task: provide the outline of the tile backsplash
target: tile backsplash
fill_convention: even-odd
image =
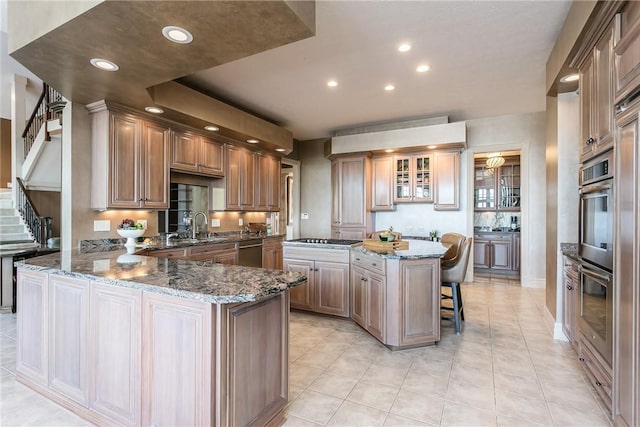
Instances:
[[[497,228],[510,227],[512,217],[516,217],[518,226],[519,228],[521,224],[520,212],[474,212],[474,227],[490,228],[491,229]]]

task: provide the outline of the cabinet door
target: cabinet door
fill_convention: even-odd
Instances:
[[[436,153],[434,159],[433,193],[434,199],[434,210],[457,210],[460,208],[459,201],[459,186],[460,164],[460,152],[443,152],[441,153]]]
[[[521,237],[519,233],[513,235],[513,248],[512,246],[513,254],[513,266],[512,266],[514,271],[520,271],[521,255]]]
[[[202,137],[200,139],[201,145],[198,160],[198,164],[199,172],[203,174],[217,176],[224,175],[224,148],[222,144],[206,138]]]
[[[313,309],[313,299],[315,284],[315,267],[313,261],[291,259],[284,259],[284,270],[287,271],[299,272],[307,277],[307,283],[291,288],[290,293],[290,304],[292,308],[311,310]]]
[[[366,228],[345,228],[333,227],[331,233],[333,238],[339,239],[356,240],[362,240],[366,239]]]
[[[140,188],[140,153],[141,121],[134,117],[122,114],[111,114],[110,157],[110,199],[109,206],[115,208],[139,208],[141,199]]]
[[[238,265],[238,254],[237,250],[232,250],[230,251],[218,252],[213,255],[212,261],[216,263],[231,265]]]
[[[143,126],[141,150],[141,181],[142,185],[140,206],[145,208],[160,209],[167,209],[169,204],[169,183],[170,179],[169,170],[169,149],[170,129],[167,127],[148,122],[143,122]]]
[[[496,206],[495,179],[496,170],[487,168],[484,164],[476,164],[474,171],[474,210],[478,211],[485,210],[495,210]]]
[[[244,154],[241,149],[227,144],[226,149],[227,167],[226,165],[225,180],[226,190],[225,194],[226,198],[226,209],[231,210],[240,210],[241,208],[240,204],[241,182],[242,164],[244,160]]]
[[[279,239],[268,239],[264,241],[263,248],[263,254],[262,267],[268,269],[274,269],[283,270],[283,254],[282,239],[278,238]]]
[[[92,371],[90,375],[89,404],[90,408],[115,420],[122,425],[140,425],[141,373],[141,362],[142,292],[138,290],[100,284],[91,282],[90,320],[92,335],[90,339],[90,364]]]
[[[216,401],[211,379],[215,377],[213,360],[214,354],[212,332],[215,328],[212,309],[215,305],[157,294],[143,293],[142,379],[143,383],[141,425],[212,425],[211,412],[211,402]]]
[[[595,127],[597,140],[596,151],[601,152],[605,151],[613,146],[613,119],[614,115],[613,86],[613,48],[614,34],[613,25],[611,25],[596,45],[594,51],[596,68],[595,69],[595,86],[594,112],[593,117],[595,121]]]
[[[339,222],[341,227],[365,227],[365,209],[366,211],[365,194],[365,157],[358,157],[356,158],[349,158],[339,159],[339,163],[340,207]]]
[[[89,397],[88,342],[89,336],[87,327],[89,322],[90,285],[89,281],[50,274],[49,280],[50,327],[49,332],[49,387],[54,390],[84,406],[88,406]]]
[[[490,259],[490,245],[489,241],[485,240],[480,240],[476,238],[473,243],[474,267],[477,268],[491,268]]]
[[[16,358],[16,370],[19,375],[23,376],[47,388],[49,375],[48,369],[49,309],[48,277],[46,273],[25,270],[18,268],[17,273],[17,336],[21,338],[17,339]]]
[[[590,155],[594,147],[595,140],[595,133],[593,129],[594,124],[592,107],[594,94],[593,89],[594,71],[593,56],[589,56],[583,67],[580,71],[579,89],[580,93],[580,125],[581,133],[580,146],[581,160],[587,159]]]
[[[401,296],[400,345],[408,345],[427,342],[435,342],[440,340],[440,299],[441,295],[440,270],[440,259],[430,260],[408,260],[400,262],[400,290]]]
[[[366,285],[366,324],[365,328],[375,337],[381,341],[385,342],[386,299],[385,297],[386,291],[386,282],[385,277],[374,273],[368,273],[365,283]]]
[[[255,195],[255,209],[259,211],[268,211],[269,195],[270,173],[271,157],[259,153],[255,153],[254,158],[256,170]]]
[[[394,164],[395,180],[394,185],[395,189],[394,194],[394,202],[403,202],[412,201],[414,194],[413,182],[412,178],[411,157],[406,156],[402,157],[396,156],[394,159]]]
[[[372,202],[371,211],[390,211],[394,210],[393,197],[394,161],[392,156],[372,158]]]
[[[615,68],[614,66],[616,91],[615,102],[616,104],[621,101],[634,91],[640,83],[640,54],[640,26],[638,18],[640,7],[637,2],[631,1],[625,3],[624,8],[620,14],[620,39],[615,46]]]
[[[364,269],[355,266],[351,268],[351,280],[350,284],[351,288],[350,303],[350,312],[351,319],[364,328],[366,328],[366,323],[365,319],[366,313],[366,273]]]
[[[269,211],[273,211],[278,212],[280,209],[280,190],[281,162],[279,158],[273,157],[269,157],[270,161],[270,172],[268,177],[269,183],[269,193],[267,201],[267,206]]]
[[[512,254],[512,248],[511,239],[508,235],[509,240],[500,241],[494,240],[491,241],[491,268],[498,270],[511,270],[512,266],[511,258]]]
[[[433,184],[432,180],[433,166],[433,154],[426,154],[412,157],[412,177],[414,193],[413,202],[433,202]]]
[[[575,284],[572,278],[566,274],[563,274],[564,285],[563,292],[564,317],[563,322],[563,332],[572,344],[576,339],[576,324],[577,316],[576,318],[575,292],[576,294]]]
[[[315,301],[314,308],[316,312],[341,316],[345,317],[349,317],[349,265],[345,264],[326,262],[315,262],[314,273],[315,271]]]
[[[250,210],[254,210],[255,200],[255,184],[256,180],[255,169],[255,158],[253,154],[246,150],[242,150],[242,160],[240,164],[240,205],[241,209]]]
[[[496,175],[496,192],[498,196],[498,206],[499,210],[520,211],[521,194],[520,185],[521,180],[519,164],[506,164],[493,173]]]
[[[186,131],[175,130],[173,134],[171,154],[171,168],[174,169],[190,172],[198,172],[198,158],[200,147],[200,136]]]

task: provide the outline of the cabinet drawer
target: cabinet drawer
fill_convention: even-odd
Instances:
[[[201,246],[193,247],[190,248],[190,256],[202,255],[206,255],[216,253],[223,251],[232,251],[236,249],[236,243],[224,243],[220,244],[217,244]]]
[[[329,262],[348,263],[349,261],[349,249],[334,249],[315,247],[299,247],[287,246],[285,245],[283,249],[284,254],[284,258],[299,259],[305,260]]]
[[[148,255],[161,258],[185,258],[187,249],[185,248],[181,248],[179,249],[167,249],[152,251],[148,251]]]
[[[610,370],[604,366],[600,358],[596,356],[597,352],[593,349],[584,335],[580,332],[578,343],[578,352],[580,360],[591,383],[598,394],[610,410],[612,405],[612,376]]]
[[[386,260],[379,256],[375,255],[365,254],[359,251],[353,251],[351,254],[351,264],[365,269],[372,272],[382,274],[380,275],[385,275]]]
[[[576,262],[565,256],[564,255],[563,269],[564,273],[576,280],[578,280],[578,266]]]

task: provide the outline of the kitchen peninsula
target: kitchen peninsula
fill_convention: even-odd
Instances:
[[[97,425],[262,425],[278,417],[288,398],[288,350],[289,290],[307,279],[300,273],[126,254],[120,249],[113,251],[88,253],[65,251],[18,263],[17,377],[20,381]]]

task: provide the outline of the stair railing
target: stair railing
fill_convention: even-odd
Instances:
[[[41,246],[45,246],[48,239],[52,237],[52,218],[40,216],[27,192],[23,182],[20,178],[15,178],[19,184],[16,193],[17,208],[22,217],[23,220],[36,241]]]
[[[62,110],[66,103],[60,93],[47,84],[43,82],[43,90],[33,111],[22,134],[24,142],[24,158],[26,158],[42,126],[44,126],[45,140],[50,142],[50,136],[48,130],[48,121],[54,119],[61,119],[62,115]]]

